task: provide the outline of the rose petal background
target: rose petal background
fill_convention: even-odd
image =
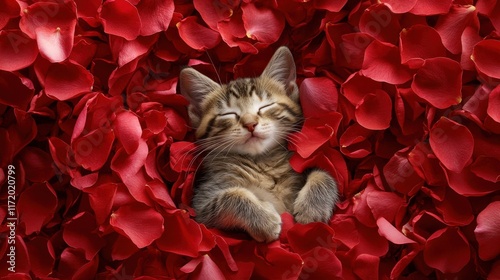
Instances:
[[[9,243],[0,242],[0,279],[356,279],[497,279],[499,272],[498,223],[500,179],[500,69],[500,0],[338,1],[242,1],[228,0],[206,1],[113,0],[23,1],[4,0],[0,4],[0,161],[0,235],[16,241],[16,273],[8,272]],[[275,50],[285,44],[294,56],[304,121],[299,131],[290,137],[291,167],[301,172],[320,167],[337,179],[341,198],[329,223],[296,224],[291,213],[282,213],[283,227],[279,240],[266,244],[254,242],[245,232],[210,229],[196,222],[191,203],[195,173],[202,159],[196,156],[196,144],[187,113],[188,102],[178,92],[179,70],[190,65],[221,84],[242,76],[258,76]],[[17,217],[16,231],[11,233],[8,222]],[[16,210],[9,212],[8,202],[15,201]],[[15,192],[4,186],[15,184]]]

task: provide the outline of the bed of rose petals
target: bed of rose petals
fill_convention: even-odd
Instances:
[[[4,0],[0,2],[0,180],[1,221],[0,275],[6,279],[315,279],[471,279],[500,277],[500,86],[500,0],[325,1],[261,0],[166,1],[158,0],[59,1]],[[276,47],[286,44],[295,56],[305,120],[302,132],[289,148],[295,152],[290,164],[299,171],[318,166],[330,171],[338,181],[342,198],[330,223],[294,224],[292,215],[283,214],[283,229],[279,240],[269,244],[257,243],[243,233],[220,232],[194,222],[191,205],[193,173],[193,136],[187,120],[185,99],[177,94],[178,71],[187,64],[224,83],[238,77],[259,75]],[[8,270],[12,265],[11,250],[15,249],[15,274]],[[8,218],[17,218],[15,232],[8,225]],[[8,212],[7,201],[14,201],[15,213]],[[15,193],[6,188],[14,179]]]

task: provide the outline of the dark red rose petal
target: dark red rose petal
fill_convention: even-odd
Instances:
[[[55,254],[54,249],[51,242],[47,237],[37,236],[27,242],[26,245],[29,254],[31,270],[36,276],[40,278],[50,276],[48,275],[52,273],[55,262]]]
[[[89,71],[83,67],[81,65],[66,61],[67,62],[52,64],[48,69],[45,80],[45,91],[48,96],[54,99],[63,100],[71,99],[84,93],[92,91],[92,86],[94,81],[93,77]]]
[[[93,259],[94,257],[105,244],[105,242],[99,235],[96,231],[97,227],[94,216],[86,212],[82,212],[72,217],[72,219],[65,224],[63,232],[63,238],[66,243],[70,246],[77,249],[82,249],[85,253],[86,259],[89,260]]]
[[[54,176],[54,168],[52,165],[52,159],[48,153],[41,149],[33,147],[27,147],[21,151],[18,156],[23,165],[26,170],[30,171],[25,174],[27,179],[33,182],[43,182],[47,181]]]
[[[356,258],[353,265],[353,272],[362,279],[369,279],[369,278],[378,276],[379,274],[380,259],[379,257],[367,254],[361,254],[356,257]]]
[[[137,247],[142,248],[149,245],[161,236],[164,230],[163,224],[164,220],[161,214],[152,208],[139,203],[135,203],[122,206],[111,215],[110,220],[110,224],[116,231],[130,239]]]
[[[342,85],[342,92],[347,99],[354,105],[356,105],[363,99],[366,94],[370,93],[382,88],[382,84],[369,78],[362,75],[361,73],[357,72],[350,76]]]
[[[141,32],[141,19],[137,8],[128,1],[124,0],[110,0],[103,3],[99,12],[99,15],[102,21],[105,33],[122,37],[128,40],[134,40]]]
[[[462,70],[459,63],[450,59],[442,57],[432,58],[426,60],[421,68],[420,67],[415,75],[414,75],[411,87],[415,94],[428,102],[433,106],[440,109],[444,109],[462,102],[462,95],[461,91],[462,83]]]
[[[179,35],[184,41],[188,45],[192,48],[196,50],[203,51],[214,48],[220,41],[221,38],[218,32],[212,30],[202,25],[197,22],[197,17],[191,16],[184,19],[177,23],[177,27],[179,31]]]
[[[422,185],[423,185],[424,181],[414,169],[414,168],[409,161],[405,150],[397,152],[389,161],[383,168],[383,173],[386,180],[390,187],[397,191],[401,193],[406,194],[412,195],[416,193]]]
[[[374,92],[367,95],[361,100],[356,107],[355,114],[356,119],[360,125],[368,129],[375,130],[381,130],[385,129],[389,127],[391,121],[392,109],[392,102],[389,96],[385,91],[381,90],[375,90]]]
[[[456,192],[461,195],[466,196],[482,196],[493,192],[498,190],[498,184],[485,180],[480,177],[476,175],[467,167],[458,173],[446,170],[446,174],[448,181],[450,187]]]
[[[330,250],[334,250],[337,246],[333,240],[334,240],[335,233],[333,229],[325,224],[321,223],[310,223],[305,225],[301,224],[296,224],[288,231],[287,235],[289,243],[294,252],[296,252],[300,254],[304,254],[318,247],[322,247]]]
[[[442,39],[444,45],[451,53],[455,54],[459,54],[462,50],[461,41],[461,37],[464,30],[467,26],[473,26],[478,25],[477,14],[476,8],[471,5],[469,6],[453,5],[450,10],[447,14],[441,15],[436,24],[435,28],[440,35]]]
[[[103,129],[96,129],[87,134],[76,139],[72,144],[72,149],[75,156],[75,161],[84,168],[91,171],[97,171],[105,164],[111,152],[111,151],[115,137],[113,131],[107,131]]]
[[[174,1],[152,0],[141,0],[136,7],[138,11],[142,24],[140,32],[141,36],[148,36],[162,31],[166,31],[172,19],[174,11]]]
[[[466,197],[460,195],[451,189],[447,189],[446,194],[443,201],[435,201],[436,209],[442,216],[444,221],[447,225],[452,226],[465,226],[471,223],[474,219],[473,210],[469,201]]]
[[[19,30],[0,30],[0,53],[3,53],[0,57],[0,70],[13,71],[19,70],[32,64],[35,60],[38,54],[38,49],[35,41],[28,37]]]
[[[475,64],[477,69],[481,72],[488,76],[493,78],[500,79],[500,59],[498,55],[500,51],[500,40],[484,40],[475,45],[472,52],[472,59]]]
[[[401,59],[402,63],[407,63],[411,60],[416,58],[425,59],[436,57],[446,57],[446,50],[441,41],[441,38],[434,28],[424,25],[415,25],[408,29],[403,29],[400,36],[400,45]]]
[[[347,0],[330,1],[328,0],[315,0],[313,3],[315,8],[319,9],[323,9],[327,10],[331,12],[339,12],[344,6],[347,2]]]
[[[34,94],[34,90],[33,86],[30,81],[24,78],[13,73],[0,70],[0,92],[2,93],[0,96],[0,104],[3,104],[17,108],[25,110],[28,106]]]
[[[391,44],[385,43],[375,40],[366,48],[362,71],[361,72],[364,76],[368,77],[376,81],[385,82],[392,84],[401,84],[406,82],[411,79],[411,73],[407,66],[401,64],[401,59],[398,48]]]
[[[51,62],[61,62],[67,58],[72,50],[77,19],[76,12],[76,6],[74,2],[68,2],[61,4],[49,2],[37,2],[24,9],[19,25],[20,29],[32,39],[36,39],[41,55],[46,58]]]
[[[283,31],[285,24],[285,20],[281,13],[267,8],[264,6],[258,7],[253,3],[243,3],[241,7],[243,23],[246,31],[246,37],[253,39],[266,44],[271,44],[277,41]]]
[[[90,205],[93,210],[98,224],[103,224],[109,215],[111,211],[114,202],[117,189],[117,184],[113,183],[106,183],[84,189],[84,190],[89,196]]]
[[[461,231],[457,228],[444,228],[433,233],[426,242],[424,252],[424,259],[426,264],[444,273],[457,273],[470,261],[470,250],[468,241]]]
[[[40,231],[43,226],[52,219],[57,207],[58,199],[56,194],[52,187],[47,183],[36,183],[24,190],[20,196],[17,206],[19,213],[19,217],[20,225],[24,225],[26,234],[28,235]]]
[[[390,192],[386,192],[375,190],[367,193],[366,200],[367,204],[372,212],[373,216],[376,220],[382,217],[389,221],[389,222],[393,222],[398,213],[404,205],[405,203],[404,199],[395,193]]]
[[[495,258],[500,255],[500,243],[496,242],[500,237],[500,215],[497,214],[500,212],[500,201],[495,201],[487,205],[485,209],[481,211],[477,217],[477,225],[474,231],[477,240],[479,245],[479,255],[481,259],[486,260],[490,260]]]
[[[338,92],[336,87],[332,80],[324,77],[319,77],[315,78],[308,78],[304,79],[300,86],[300,101],[304,116],[309,117],[318,117],[323,114],[326,114],[337,111],[338,101]]]
[[[474,162],[471,166],[471,171],[477,176],[485,180],[495,183],[500,182],[500,172],[498,168],[500,165],[500,160],[496,158],[483,156],[479,156]]]
[[[6,0],[1,2],[0,3],[0,30],[3,29],[10,19],[19,16],[20,10],[20,5],[14,0]]]
[[[444,117],[437,121],[431,129],[429,142],[434,153],[444,166],[451,171],[456,172],[461,172],[464,167],[468,164],[473,154],[474,138],[470,131],[466,127],[451,120]]]
[[[377,39],[380,42],[389,43],[394,45],[397,44],[401,28],[398,15],[393,14],[387,6],[383,4],[375,4],[365,9],[359,20],[359,28],[362,33],[365,33],[370,35]]]

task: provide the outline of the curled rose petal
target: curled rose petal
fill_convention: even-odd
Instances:
[[[41,230],[42,226],[51,220],[57,208],[58,199],[56,194],[52,187],[47,183],[36,183],[29,187],[20,195],[17,207],[18,207],[20,224],[24,224],[26,233],[28,235]]]
[[[164,229],[163,225],[164,221],[162,215],[152,208],[140,203],[134,203],[132,204],[124,205],[111,214],[110,221],[110,225],[118,232],[127,237],[139,248],[143,248],[149,245],[161,236]]]
[[[112,208],[115,196],[117,192],[117,184],[113,183],[106,183],[84,189],[84,191],[88,194],[90,205],[95,215],[96,220],[98,224],[103,224],[110,213]]]
[[[496,241],[500,239],[500,217],[498,214],[500,211],[500,201],[494,201],[488,205],[481,211],[477,217],[477,225],[474,231],[477,240],[479,245],[479,255],[481,259],[486,260],[490,260],[495,258],[500,255],[500,243]]]
[[[418,1],[416,0],[405,1],[391,0],[382,0],[381,2],[388,6],[391,11],[397,14],[400,13],[406,13],[412,9]]]
[[[498,55],[500,51],[500,41],[494,40],[488,39],[490,40],[484,40],[475,45],[472,52],[472,59],[478,70],[488,76],[493,78],[500,79],[500,59]]]
[[[446,193],[444,199],[441,201],[435,201],[436,209],[441,215],[444,221],[447,225],[452,226],[465,226],[471,223],[474,219],[473,210],[469,201],[466,197],[460,195],[451,189],[446,189]]]
[[[347,99],[354,105],[356,105],[363,99],[365,95],[374,91],[383,88],[381,83],[362,75],[362,74],[358,72],[351,75],[342,85],[342,92]]]
[[[122,37],[128,40],[134,40],[141,32],[141,19],[137,8],[128,1],[124,0],[110,0],[102,4],[99,13],[104,29],[106,33]]]
[[[490,92],[488,100],[487,113],[495,122],[500,123],[500,86],[497,86],[495,89]]]
[[[394,155],[384,167],[383,172],[385,178],[390,187],[397,191],[401,193],[406,194],[412,195],[416,193],[422,185],[423,185],[424,181],[415,170],[408,158],[406,150],[401,150],[394,154]]]
[[[424,252],[424,260],[428,266],[435,268],[444,273],[455,273],[460,271],[470,260],[470,250],[468,241],[462,232],[457,228],[450,228],[452,227],[439,230],[433,233],[428,239],[425,245]]]
[[[41,54],[51,62],[60,62],[66,59],[70,54],[73,47],[75,28],[77,22],[76,11],[76,5],[73,1],[64,3],[38,2],[31,5],[24,9],[19,25],[21,30],[31,38],[36,40]]]
[[[4,29],[5,25],[8,23],[11,18],[14,18],[18,16],[20,12],[20,5],[14,0],[7,0],[0,2],[0,29]]]
[[[63,234],[64,241],[70,246],[74,248],[81,249],[85,252],[86,259],[89,260],[93,259],[100,249],[105,245],[105,241],[95,231],[97,227],[94,216],[86,212],[81,212],[73,217],[64,227]]]
[[[340,138],[339,142],[341,147],[341,151],[343,154],[353,158],[362,158],[366,156],[372,152],[372,145],[368,139],[373,132],[355,123],[347,128]]]
[[[87,92],[91,91],[94,80],[91,73],[81,65],[66,61],[67,62],[52,64],[48,69],[45,80],[45,91],[48,96],[54,99],[63,100],[71,99]]]
[[[372,36],[381,42],[386,42],[392,44],[397,44],[399,35],[401,28],[399,20],[399,16],[394,14],[390,11],[389,7],[383,4],[376,4],[372,5],[365,9],[359,20],[359,28],[362,33],[368,34]],[[410,2],[415,0],[405,1],[406,2]]]
[[[0,57],[0,70],[13,71],[19,70],[32,64],[35,60],[38,54],[38,49],[35,41],[28,37],[19,30],[0,30],[0,53],[3,53]]]
[[[415,94],[428,102],[433,106],[440,109],[444,109],[462,102],[462,95],[461,91],[462,85],[462,70],[459,63],[448,58],[441,57],[426,59],[422,67],[418,69],[417,73],[414,75],[411,87]]]
[[[132,154],[139,146],[139,139],[141,138],[142,132],[141,126],[138,117],[133,113],[129,111],[124,111],[117,114],[114,124],[114,129],[117,138],[121,143],[128,154]]]
[[[392,109],[392,102],[389,96],[385,91],[381,90],[375,90],[374,92],[367,95],[361,100],[356,107],[355,114],[356,119],[360,125],[368,129],[375,130],[381,130],[385,129],[389,127],[391,121]]]
[[[365,53],[362,70],[361,73],[365,76],[370,78],[376,81],[385,82],[392,84],[401,84],[406,82],[411,79],[411,73],[407,66],[401,64],[401,59],[398,48],[391,44],[382,42],[375,40],[366,48]]]
[[[148,36],[162,31],[166,31],[172,19],[174,11],[174,1],[152,0],[141,0],[136,6],[142,23],[140,33],[143,36]]]
[[[338,92],[336,87],[332,80],[324,77],[316,77],[314,78],[307,78],[300,84],[300,103],[301,103],[304,116],[309,117],[318,117],[323,114],[327,114],[331,112],[337,111],[338,101]]]
[[[221,38],[218,32],[212,30],[202,25],[197,22],[197,17],[191,16],[184,19],[177,23],[177,27],[179,31],[179,35],[184,41],[188,45],[192,48],[201,51],[214,48],[220,41]]]
[[[388,222],[385,218],[382,217],[377,220],[378,231],[380,235],[386,238],[391,242],[395,244],[407,244],[416,243],[415,241],[410,239],[404,235],[401,231],[397,230],[392,224]]]
[[[494,183],[500,182],[500,170],[498,170],[498,166],[500,166],[500,160],[493,157],[479,156],[474,162],[471,166],[471,171],[477,176],[483,179],[492,182],[496,182]]]
[[[115,136],[113,131],[107,131],[103,129],[96,129],[85,135],[78,138],[72,143],[72,149],[75,156],[76,163],[80,164],[83,167],[91,171],[95,171],[101,168],[105,163],[110,155]]]
[[[462,51],[461,40],[462,33],[463,33],[465,28],[468,26],[478,25],[477,13],[476,8],[472,5],[465,6],[457,5],[453,5],[450,10],[447,14],[441,15],[436,24],[435,28],[440,35],[442,39],[444,45],[450,52],[454,54],[458,54]]]
[[[31,147],[26,147],[18,155],[22,163],[24,168],[29,171],[26,175],[27,179],[33,182],[43,182],[47,181],[54,176],[54,168],[52,165],[52,159],[48,153],[43,150],[39,148]]]
[[[470,131],[466,127],[451,120],[443,117],[435,123],[431,129],[429,142],[434,153],[444,166],[451,171],[456,172],[461,172],[464,167],[468,164],[473,154],[474,138]]]
[[[51,242],[48,238],[40,236],[36,236],[28,242],[26,244],[27,249],[29,254],[30,260],[31,271],[38,277],[46,277],[52,272],[55,261],[55,254],[54,249]]]

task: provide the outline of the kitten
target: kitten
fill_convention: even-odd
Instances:
[[[281,229],[281,220],[280,213],[287,212],[293,213],[297,223],[327,222],[330,218],[338,198],[337,186],[334,180],[327,172],[317,169],[310,170],[307,174],[300,174],[294,171],[289,164],[290,153],[286,148],[288,135],[295,131],[302,118],[294,62],[291,52],[285,47],[281,47],[275,53],[260,77],[239,79],[220,85],[193,69],[187,68],[181,71],[180,78],[181,93],[190,101],[189,114],[200,147],[207,152],[195,184],[193,206],[197,214],[196,220],[208,226],[223,229],[243,229],[259,242],[268,242],[278,239]]]

